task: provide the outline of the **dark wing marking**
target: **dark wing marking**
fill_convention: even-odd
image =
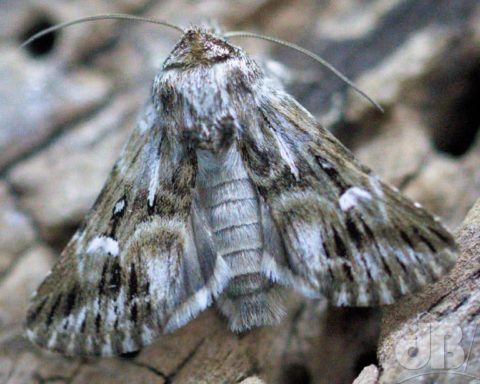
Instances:
[[[156,111],[149,105],[142,120],[127,143],[104,188],[82,227],[76,233],[63,252],[60,259],[36,293],[27,316],[27,334],[32,341],[49,349],[73,355],[110,355],[133,351],[152,342],[155,336],[166,329],[172,330],[184,323],[211,303],[213,291],[221,284],[212,278],[216,256],[212,251],[197,255],[191,220],[199,220],[192,215],[192,189],[195,183],[196,157],[179,144],[167,139],[157,119]]]
[[[283,241],[286,251],[286,259],[281,266],[278,262],[267,267],[266,274],[286,284],[295,284],[291,275],[306,279],[317,292],[329,298],[334,305],[356,305],[361,306],[392,303],[398,297],[437,279],[455,264],[456,249],[452,237],[436,219],[418,205],[412,203],[391,187],[383,183],[366,168],[358,163],[347,149],[315,121],[309,113],[288,95],[271,90],[268,98],[258,99],[259,115],[252,118],[250,126],[246,127],[239,141],[243,159],[250,176],[266,203]]]

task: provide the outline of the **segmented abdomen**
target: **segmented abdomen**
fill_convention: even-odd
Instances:
[[[229,155],[217,156],[210,154],[205,154],[203,159],[207,169],[204,169],[203,187],[201,193],[201,204],[209,222],[218,255],[226,261],[235,275],[224,293],[231,297],[252,293],[256,290],[261,290],[267,284],[266,279],[260,275],[260,271],[263,243],[259,202],[257,193],[248,176],[241,161],[236,152]]]

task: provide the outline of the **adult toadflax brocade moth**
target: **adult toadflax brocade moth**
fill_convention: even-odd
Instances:
[[[152,342],[158,335],[180,328],[213,303],[228,320],[229,327],[236,332],[277,323],[284,314],[280,292],[285,286],[312,297],[326,297],[334,306],[367,306],[387,304],[437,279],[454,265],[456,251],[452,236],[430,214],[381,181],[367,168],[357,162],[349,151],[315,120],[311,114],[283,90],[275,89],[257,64],[241,49],[233,45],[222,35],[207,29],[194,27],[185,31],[154,80],[151,99],[140,122],[129,139],[84,224],[71,239],[51,273],[39,287],[27,315],[27,335],[35,344],[71,355],[111,355],[134,351]]]

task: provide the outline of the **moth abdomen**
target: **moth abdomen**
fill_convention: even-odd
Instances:
[[[197,201],[209,225],[217,255],[222,258],[230,269],[231,276],[225,288],[217,299],[217,304],[221,312],[228,317],[231,330],[242,331],[253,327],[276,323],[282,315],[280,298],[270,291],[274,289],[275,284],[264,275],[262,269],[262,259],[264,251],[264,238],[259,196],[244,166],[236,147],[232,146],[227,151],[217,154],[207,151],[198,151],[199,175],[196,186],[198,195]]]
[[[245,295],[257,294],[273,286],[273,283],[267,279],[259,272],[253,272],[251,273],[239,274],[232,278],[229,284],[224,292],[228,297],[233,298]]]
[[[243,332],[255,327],[274,325],[280,322],[285,314],[283,303],[282,288],[278,285],[270,281],[264,276],[260,274],[254,274],[242,277],[237,277],[236,281],[231,283],[224,293],[217,300],[217,306],[222,314],[227,317],[230,329],[235,332]]]

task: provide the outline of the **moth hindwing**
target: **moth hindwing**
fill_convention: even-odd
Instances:
[[[429,214],[383,183],[365,167],[288,94],[273,87],[253,60],[221,37],[205,30],[193,28],[187,31],[166,60],[153,85],[152,98],[85,222],[68,244],[52,271],[39,288],[27,315],[27,334],[34,342],[49,349],[73,355],[109,355],[134,351],[152,342],[159,334],[177,329],[214,302],[235,332],[278,322],[283,316],[281,293],[286,286],[311,296],[327,297],[333,305],[365,306],[392,303],[395,299],[437,279],[452,267],[455,261],[455,245],[450,234]]]

